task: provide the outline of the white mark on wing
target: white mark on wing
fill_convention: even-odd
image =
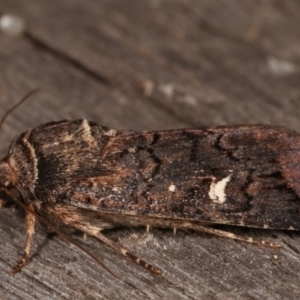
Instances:
[[[117,192],[119,191],[118,187],[115,187],[115,185],[112,189],[112,191]]]
[[[211,200],[215,201],[213,202],[224,203],[226,200],[226,195],[225,191],[227,183],[230,181],[232,175],[230,175],[217,182],[215,177],[213,177],[213,180],[210,186],[210,189],[208,194]]]
[[[134,148],[128,148],[128,152],[131,153],[135,153],[136,152],[136,148],[132,147]]]
[[[171,184],[168,189],[170,192],[175,192],[176,190],[176,186],[173,184]]]
[[[104,132],[104,135],[109,136],[116,136],[117,132],[117,131],[113,129],[109,129],[108,131]]]

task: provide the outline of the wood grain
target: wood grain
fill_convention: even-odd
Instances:
[[[26,24],[24,34],[15,36],[0,32],[0,101],[2,114],[28,91],[38,86],[42,91],[9,116],[1,132],[1,152],[4,156],[9,142],[15,134],[48,121],[87,117],[114,129],[164,129],[244,123],[249,124],[260,123],[286,126],[296,130],[300,128],[299,114],[300,106],[299,66],[300,62],[299,2],[295,0],[240,1],[234,0],[228,2],[196,0],[153,1],[81,0],[56,1],[34,0],[0,0],[0,13],[18,15]],[[263,248],[207,235],[181,232],[174,236],[171,231],[154,229],[148,236],[143,229],[123,229],[107,232],[108,236],[128,248],[134,253],[164,270],[163,277],[156,277],[122,258],[91,238],[82,244],[101,259],[116,273],[125,278],[130,284],[117,281],[77,249],[38,226],[32,258],[26,268],[19,274],[11,276],[9,271],[21,256],[24,240],[24,220],[21,213],[2,209],[0,213],[0,298],[5,299],[228,299],[297,299],[300,294],[299,284],[300,264],[299,259],[300,233],[226,228],[236,233],[273,241],[282,245],[282,250]]]

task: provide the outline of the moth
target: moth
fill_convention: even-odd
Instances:
[[[18,273],[25,264],[29,256],[36,219],[50,227],[63,231],[67,226],[94,237],[119,253],[156,274],[160,274],[160,270],[135,256],[117,243],[107,238],[102,231],[121,226],[143,226],[147,228],[156,227],[179,229],[190,229],[255,243],[264,243],[214,228],[213,224],[219,224],[272,229],[300,230],[299,214],[300,208],[300,135],[288,129],[263,125],[251,126],[232,126],[160,131],[117,131],[87,120],[83,120],[51,122],[27,131],[15,137],[11,142],[8,153],[0,163],[0,185],[4,200],[8,203],[14,201],[26,210],[27,238],[23,257],[13,271]]]

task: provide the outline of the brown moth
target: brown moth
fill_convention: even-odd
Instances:
[[[27,239],[23,257],[12,272],[17,272],[24,266],[29,255],[36,218],[52,228],[72,227],[101,241],[119,253],[157,274],[161,271],[131,254],[121,246],[105,237],[102,232],[117,226],[134,226],[157,227],[180,229],[193,229],[248,242],[261,243],[244,237],[213,228],[212,224],[222,224],[260,228],[300,230],[299,214],[300,206],[300,186],[298,182],[300,175],[300,134],[283,128],[267,126],[245,126],[219,127],[148,132],[142,131],[116,131],[87,120],[74,120],[48,123],[27,131],[15,137],[11,143],[7,156],[0,162],[0,185],[7,198],[16,202],[26,210],[27,230]]]

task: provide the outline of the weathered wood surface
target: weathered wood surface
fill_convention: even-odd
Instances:
[[[69,119],[86,117],[116,129],[161,129],[212,125],[265,123],[287,126],[292,129],[299,129],[300,95],[300,35],[299,0],[238,1],[186,1],[182,0],[166,1],[161,0],[145,1],[92,1],[0,0],[0,13],[18,15],[26,22],[25,32],[17,37],[0,32],[0,92],[1,114],[15,101],[37,86],[43,89],[8,118],[1,132],[1,152],[3,156],[13,135],[50,120]],[[269,249],[202,234],[180,232],[175,236],[169,231],[156,229],[148,236],[143,229],[124,229],[108,232],[108,236],[119,242],[136,254],[164,270],[163,276],[157,277],[121,258],[99,243],[90,238],[83,244],[115,272],[126,279],[131,285],[117,281],[76,248],[65,243],[56,236],[48,237],[44,228],[38,227],[31,261],[22,272],[13,277],[8,272],[22,254],[24,239],[24,221],[21,214],[2,209],[0,213],[0,299],[226,299],[297,299],[300,295],[299,281],[300,267],[300,233],[229,228],[235,232],[261,239],[270,239],[282,245],[282,250]]]

